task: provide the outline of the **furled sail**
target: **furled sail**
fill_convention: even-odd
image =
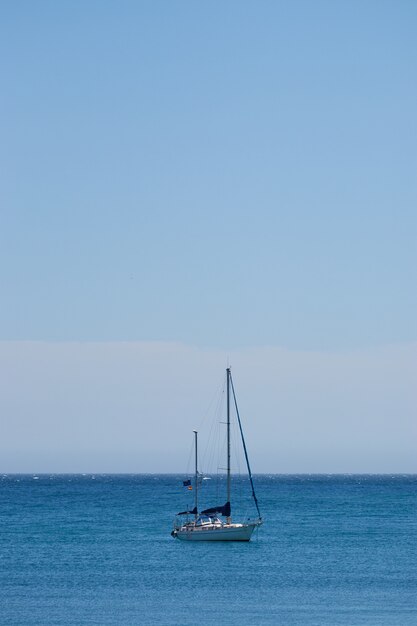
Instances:
[[[196,515],[198,514],[197,509],[195,506],[194,509],[190,511],[179,512],[177,515],[186,515],[190,514],[192,515]]]
[[[212,515],[217,513],[221,515],[226,517],[230,517],[231,513],[231,507],[230,502],[226,502],[225,504],[226,505],[209,508],[201,512],[201,514],[206,515]]]

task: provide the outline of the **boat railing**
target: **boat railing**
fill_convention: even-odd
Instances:
[[[186,517],[188,518],[184,519],[180,516],[179,517],[178,515],[174,517],[173,523],[173,527],[174,529],[182,527],[183,525],[189,521],[188,516]]]

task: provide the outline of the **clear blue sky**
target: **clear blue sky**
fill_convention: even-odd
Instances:
[[[417,339],[416,241],[417,229],[417,4],[413,1],[317,2],[63,1],[4,1],[0,8],[0,339],[55,342],[164,341],[227,353],[260,347],[281,347],[293,351],[337,352],[373,350],[385,345],[409,345]]]

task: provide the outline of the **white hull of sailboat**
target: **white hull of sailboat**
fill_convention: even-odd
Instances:
[[[198,528],[181,528],[174,531],[176,539],[177,538],[184,541],[250,541],[253,532],[256,527],[259,526],[259,523],[255,523],[251,524],[236,524],[224,525],[214,528],[206,528],[202,527]]]

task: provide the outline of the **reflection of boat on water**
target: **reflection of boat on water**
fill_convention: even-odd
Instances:
[[[262,524],[262,520],[256,496],[245,442],[238,409],[230,368],[226,369],[227,378],[226,384],[227,398],[227,499],[224,505],[207,508],[199,512],[198,505],[199,486],[206,477],[202,478],[198,471],[198,433],[194,430],[195,467],[194,490],[195,494],[194,509],[178,513],[171,536],[180,540],[191,541],[249,541],[254,530]],[[231,412],[230,408],[231,402],[231,396],[233,396],[235,411],[240,433],[254,502],[258,515],[256,519],[240,523],[232,522],[231,513],[231,441],[230,434]],[[185,481],[184,485],[188,484],[192,490],[191,481]],[[181,516],[187,516],[184,522]],[[191,521],[189,515],[194,517]],[[222,521],[221,517],[227,518]]]

